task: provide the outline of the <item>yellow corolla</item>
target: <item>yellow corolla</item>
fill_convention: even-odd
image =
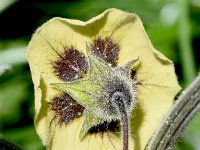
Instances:
[[[137,15],[125,12],[115,9],[108,9],[108,10],[86,22],[76,20],[60,18],[54,18],[38,28],[28,46],[27,55],[33,79],[35,92],[35,126],[37,132],[47,149],[62,150],[68,149],[73,150],[78,150],[82,149],[93,150],[103,149],[107,150],[118,149],[144,149],[148,141],[158,127],[171,106],[175,96],[180,89],[175,75],[173,63],[154,48],[145,32],[141,21]]]

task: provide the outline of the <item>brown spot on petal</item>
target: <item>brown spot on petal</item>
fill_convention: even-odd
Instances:
[[[89,67],[88,63],[84,54],[80,52],[72,47],[70,48],[64,47],[64,53],[60,55],[58,60],[56,61],[54,61],[53,66],[55,70],[55,72],[59,79],[63,80],[64,81],[73,81],[82,78],[83,76],[86,72]]]
[[[63,123],[67,123],[81,116],[83,112],[84,108],[84,107],[77,103],[72,97],[67,94],[63,94],[63,95],[56,97],[55,97],[51,100],[53,101],[49,103],[50,107],[50,111],[51,110],[55,112],[54,118],[52,119],[58,119],[58,123],[61,125]]]
[[[106,62],[111,64],[114,68],[117,64],[117,63],[119,52],[119,46],[118,44],[113,42],[111,39],[112,38],[106,37],[108,38],[102,39],[101,37],[97,37],[99,38],[94,39],[92,45],[92,50],[94,53],[96,55],[102,59]]]
[[[120,131],[119,128],[119,121],[113,121],[109,122],[109,123],[105,121],[103,124],[100,124],[96,126],[92,126],[94,127],[90,128],[89,133],[91,134],[96,133],[107,132],[108,130],[114,132],[119,132]]]
[[[131,78],[132,80],[136,80],[136,73],[137,73],[135,69],[132,69],[131,72]]]

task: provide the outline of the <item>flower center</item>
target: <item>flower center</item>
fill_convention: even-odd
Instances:
[[[103,132],[109,130],[113,131],[117,129],[119,131],[119,122],[120,112],[119,107],[123,102],[123,110],[126,114],[130,110],[133,103],[134,103],[135,93],[133,86],[132,78],[134,81],[134,74],[133,77],[127,77],[121,73],[120,69],[116,69],[119,52],[120,49],[118,44],[116,43],[109,37],[103,38],[99,37],[94,39],[92,45],[91,43],[92,52],[107,63],[111,64],[112,67],[115,67],[110,71],[112,72],[108,78],[108,80],[104,86],[104,90],[102,92],[102,96],[101,100],[105,101],[99,101],[99,109],[96,115],[110,121],[106,121],[102,124],[95,126],[90,129],[90,133],[99,132]],[[89,64],[84,54],[79,51],[71,46],[71,49],[63,45],[64,51],[61,55],[60,53],[58,59],[51,64],[53,64],[54,72],[59,79],[66,82],[73,81],[83,78],[89,68]],[[76,102],[69,94],[65,93],[53,98],[49,104],[51,109],[55,114],[53,120],[56,118],[59,124],[67,123],[81,116],[85,108]],[[108,115],[111,119],[107,119]]]
[[[120,104],[120,100],[123,100],[123,104],[125,105],[126,110],[123,111],[128,112],[131,108],[133,104],[134,106],[136,94],[136,88],[133,81],[127,77],[118,72],[120,71],[116,69],[114,73],[109,78],[110,82],[109,80],[106,85],[105,84],[102,99],[104,96],[104,98],[107,102],[107,108],[110,115],[114,118],[118,118],[119,116],[119,111],[118,104]],[[104,107],[105,109],[105,106]]]

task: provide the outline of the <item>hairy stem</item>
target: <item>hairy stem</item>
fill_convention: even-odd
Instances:
[[[174,148],[177,141],[191,120],[198,111],[200,111],[200,76],[198,76],[186,90],[182,92],[181,96],[180,96],[171,109],[169,114],[167,116],[163,122],[160,127],[149,142],[146,148],[150,150],[164,150],[162,149],[170,150]]]
[[[129,130],[128,117],[125,106],[123,100],[119,100],[119,102],[117,103],[121,117],[122,128],[122,132],[123,146],[123,150],[128,150],[129,134]]]

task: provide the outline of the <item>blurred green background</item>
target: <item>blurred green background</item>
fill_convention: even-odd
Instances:
[[[57,16],[77,19],[85,21],[103,12],[105,9],[113,7],[138,14],[141,18],[148,34],[154,46],[174,62],[178,79],[184,89],[195,77],[200,69],[200,0],[92,0],[61,1],[33,0],[0,0],[0,138],[2,137],[13,143],[18,145],[25,150],[40,150],[44,149],[36,133],[33,125],[34,109],[34,96],[33,85],[29,68],[25,54],[27,45],[30,40],[32,35],[37,28],[51,18]],[[179,150],[200,150],[200,114],[198,114],[191,123],[178,143],[176,149]],[[3,74],[2,70],[7,70]]]

